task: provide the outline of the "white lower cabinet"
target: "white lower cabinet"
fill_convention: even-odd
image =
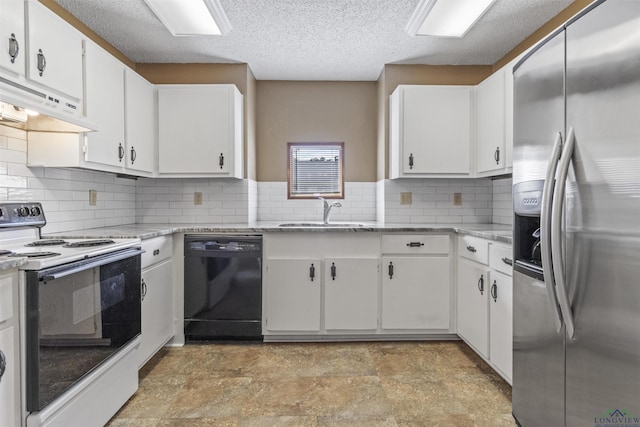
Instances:
[[[382,329],[437,329],[448,330],[450,321],[449,294],[450,290],[449,275],[450,264],[448,257],[436,257],[432,258],[422,256],[418,257],[382,257],[383,270],[382,283]]]
[[[375,331],[377,327],[378,305],[377,300],[378,264],[378,258],[333,258],[324,260],[324,289],[325,293],[324,304],[325,322],[324,326],[326,330],[370,330]]]
[[[266,259],[266,265],[265,282],[267,311],[266,316],[266,326],[269,331],[311,331],[316,332],[320,330],[320,303],[322,272],[320,259]]]
[[[7,427],[20,426],[20,382],[19,341],[18,306],[17,271],[0,271],[0,427]]]
[[[458,288],[457,297],[458,319],[458,334],[482,356],[488,358],[488,281],[489,272],[487,267],[482,265],[464,260],[459,258],[458,263]]]
[[[457,295],[457,334],[495,369],[507,382],[511,383],[512,373],[512,263],[511,246],[468,236],[460,236],[458,240]]]
[[[142,324],[141,343],[137,352],[140,368],[163,347],[173,336],[173,262],[171,258],[172,252],[172,237],[160,237],[143,241],[142,246],[145,251],[142,260],[142,288],[141,292],[142,304]]]

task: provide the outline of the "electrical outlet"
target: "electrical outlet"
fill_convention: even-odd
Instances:
[[[400,195],[400,204],[403,205],[411,205],[412,203],[412,192],[401,192]]]
[[[453,205],[457,206],[461,206],[462,204],[462,200],[461,193],[454,193],[453,201]]]
[[[202,192],[194,192],[194,205],[202,205],[203,200],[202,197]]]
[[[96,206],[97,204],[97,191],[95,190],[89,190],[89,205],[92,206]]]

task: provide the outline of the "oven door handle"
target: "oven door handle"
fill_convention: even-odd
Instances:
[[[139,248],[132,248],[130,249],[126,249],[116,253],[107,254],[86,260],[78,261],[64,266],[60,266],[41,271],[38,276],[40,281],[51,281],[87,270],[92,268],[97,267],[139,255],[145,252],[145,251]]]

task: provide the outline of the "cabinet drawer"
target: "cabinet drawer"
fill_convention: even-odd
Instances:
[[[387,254],[439,254],[448,255],[449,251],[449,235],[382,235],[382,253]]]
[[[513,261],[512,252],[512,246],[503,246],[494,244],[490,244],[489,249],[489,264],[490,268],[511,276],[512,274],[512,265]]]
[[[172,242],[172,236],[162,236],[142,241],[142,249],[145,251],[142,255],[142,270],[154,264],[169,258],[172,256],[173,247]]]
[[[458,252],[459,256],[484,264],[488,264],[488,250],[489,242],[483,239],[470,236],[458,236]]]

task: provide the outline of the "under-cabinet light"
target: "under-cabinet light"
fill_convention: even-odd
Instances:
[[[143,0],[156,15],[166,28],[175,36],[225,35],[231,30],[231,25],[219,1],[220,0]]]
[[[479,19],[489,8],[496,0],[421,0],[409,21],[405,29],[410,35],[423,35],[441,37],[463,37],[466,33]]]

